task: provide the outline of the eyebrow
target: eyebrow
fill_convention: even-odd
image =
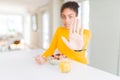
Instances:
[[[68,15],[72,15],[74,14],[70,14]],[[63,13],[62,15],[64,15]]]
[[[68,15],[72,15],[74,14],[70,14]]]

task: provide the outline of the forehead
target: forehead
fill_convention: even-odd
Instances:
[[[72,9],[68,8],[65,8],[62,13],[62,15],[75,15],[75,13]]]

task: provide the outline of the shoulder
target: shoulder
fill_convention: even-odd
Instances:
[[[60,32],[64,30],[64,27],[60,26],[55,30],[58,32]]]
[[[62,27],[60,26],[58,27],[57,27],[55,31],[55,35],[57,35],[62,31]]]
[[[84,29],[84,35],[91,36],[91,31],[88,29]]]
[[[90,33],[92,32],[88,29],[84,29],[84,33]]]

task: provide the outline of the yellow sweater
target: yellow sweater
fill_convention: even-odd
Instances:
[[[68,48],[64,42],[63,42],[61,37],[63,36],[67,39],[68,39],[69,33],[69,29],[67,29],[63,27],[58,27],[53,38],[49,47],[43,54],[43,56],[47,57],[46,58],[51,55],[55,53],[54,52],[56,49],[57,47],[58,49],[61,53],[65,55],[69,58],[82,63],[87,64],[88,62],[86,56],[85,57],[86,51],[76,52],[73,50],[72,51],[69,47]],[[91,36],[91,34],[89,30],[85,29],[84,29],[83,33],[84,39],[84,44],[83,49],[86,49]]]

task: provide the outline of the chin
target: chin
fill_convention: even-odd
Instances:
[[[70,27],[69,26],[65,26],[65,28],[69,29]]]

